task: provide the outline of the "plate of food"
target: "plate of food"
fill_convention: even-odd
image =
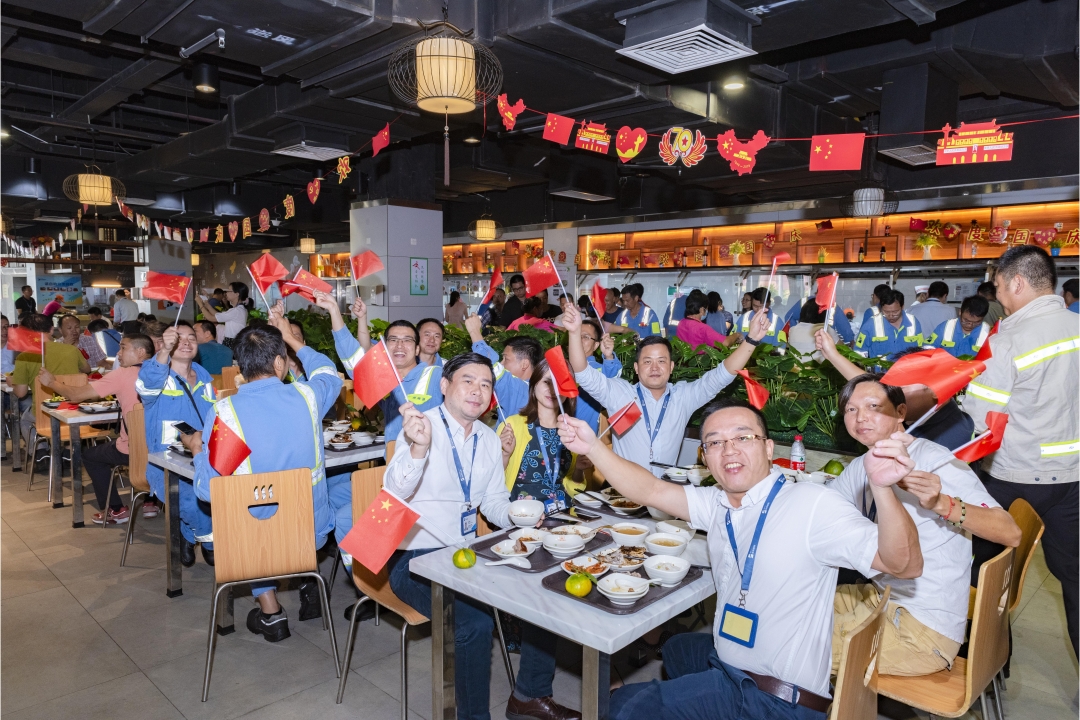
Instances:
[[[571,575],[578,573],[584,573],[589,574],[597,578],[608,571],[608,566],[591,555],[582,555],[561,563],[562,570]]]
[[[609,506],[617,513],[622,515],[631,516],[639,514],[645,510],[645,507],[624,497],[620,496],[618,497],[612,497],[609,501]]]
[[[573,499],[575,503],[579,504],[584,507],[596,509],[601,507],[603,503],[598,499],[591,497],[583,492],[575,495]]]
[[[621,493],[612,487],[607,487],[599,491],[609,499],[619,498],[623,497]]]
[[[350,434],[342,432],[334,435],[329,439],[329,446],[336,450],[344,450],[349,448],[352,444],[352,438]]]
[[[505,540],[492,546],[492,551],[497,555],[503,558],[522,557],[526,557],[532,554],[539,546],[524,542],[520,537],[518,538]]]
[[[58,395],[53,395],[50,399],[42,403],[44,407],[51,409],[55,409],[61,405],[65,400],[64,396]]]
[[[593,539],[597,533],[597,529],[588,527],[581,525],[576,524],[572,525],[565,525],[552,528],[550,532],[556,535],[579,535],[586,544]]]
[[[646,550],[644,546],[623,546],[603,550],[596,554],[596,558],[607,565],[612,572],[629,572],[639,569],[643,564],[646,558]]]
[[[116,402],[112,400],[103,400],[99,401],[79,403],[79,408],[80,412],[93,414],[94,413],[103,413],[115,411],[117,408]]]

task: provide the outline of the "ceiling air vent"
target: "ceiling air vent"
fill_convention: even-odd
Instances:
[[[760,24],[760,20],[727,0],[672,0],[651,3],[617,13],[615,17],[626,24],[626,33],[622,49],[618,53],[670,74],[675,74],[722,63],[755,54],[751,46],[751,26]]]
[[[884,72],[881,105],[878,153],[912,166],[936,164],[936,140],[941,135],[921,132],[943,127],[947,123],[956,125],[959,96],[958,85],[926,63],[893,69]]]
[[[347,153],[348,138],[344,133],[317,127],[312,127],[296,122],[277,129],[270,133],[276,145],[271,153],[317,161],[326,161],[335,159]]]
[[[335,159],[339,157],[346,152],[343,148],[324,146],[309,143],[304,140],[299,143],[278,148],[271,151],[275,154],[291,156],[306,159],[320,161],[325,161]]]

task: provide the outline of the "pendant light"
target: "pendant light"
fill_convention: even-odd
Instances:
[[[503,235],[503,229],[502,225],[488,215],[486,213],[469,225],[469,234],[474,240],[482,242],[489,242],[498,240]]]
[[[81,204],[99,206],[108,206],[113,204],[115,199],[123,200],[126,196],[126,189],[122,182],[109,176],[103,175],[97,166],[89,166],[86,173],[72,174],[65,179],[63,185],[63,191],[66,197]]]
[[[314,254],[316,251],[316,240],[312,237],[301,237],[299,243],[300,243],[299,247],[301,254]]]

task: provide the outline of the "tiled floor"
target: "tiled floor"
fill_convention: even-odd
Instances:
[[[184,596],[171,600],[164,595],[163,518],[139,522],[125,569],[118,566],[122,529],[90,527],[77,530],[70,528],[70,506],[55,511],[47,501],[44,481],[27,493],[25,473],[14,473],[7,461],[0,469],[0,712],[6,718],[148,720],[183,718],[295,718],[390,720],[399,718],[399,620],[387,612],[380,627],[369,621],[360,625],[344,702],[335,705],[337,682],[328,638],[319,621],[296,622],[299,600],[295,590],[279,595],[291,618],[292,638],[270,645],[241,627],[252,601],[243,598],[236,602],[237,633],[218,639],[209,703],[200,702],[213,572],[201,559],[184,573]],[[1004,702],[1009,720],[1077,718],[1077,664],[1067,643],[1059,583],[1049,576],[1040,553],[1029,571],[1022,605],[1014,621],[1015,654]],[[409,633],[409,709],[411,718],[430,718],[430,641],[422,629]],[[580,655],[575,646],[563,643],[554,687],[557,699],[578,708]],[[492,718],[501,719],[510,688],[499,656],[492,650]],[[348,628],[341,614],[354,594],[339,574],[331,605],[341,646]],[[656,660],[635,671],[618,655],[614,664],[628,682],[659,677],[660,665]],[[919,716],[908,708],[882,703],[882,716],[906,720]]]

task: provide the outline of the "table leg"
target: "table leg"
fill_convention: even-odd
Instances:
[[[182,595],[181,539],[178,495],[179,491],[179,477],[165,468],[164,473],[165,497],[165,509],[167,521],[167,531],[165,537],[165,544],[167,559],[167,584],[166,595],[171,598]]]
[[[600,655],[597,649],[582,645],[582,651],[583,655],[581,697],[582,720],[599,720],[599,692],[606,692],[608,688],[600,686]]]
[[[219,621],[217,629],[217,633],[222,636],[230,634],[235,631],[234,616],[234,600],[235,586],[231,586],[227,591],[223,599],[223,606],[219,614]]]
[[[73,498],[73,515],[72,524],[73,528],[84,528],[83,507],[83,497],[81,451],[81,434],[79,425],[70,425],[71,447],[71,463]]]
[[[23,467],[23,459],[21,445],[21,413],[18,412],[19,406],[19,399],[12,394],[10,397],[14,405],[14,422],[11,431],[13,471],[21,471]]]
[[[456,720],[455,677],[455,626],[454,609],[455,597],[453,591],[437,583],[432,582],[431,616],[432,620],[432,693],[433,707],[432,718],[436,720]]]
[[[51,447],[50,480],[50,495],[52,500],[53,508],[63,508],[62,467],[62,456],[61,427],[59,419],[50,417],[50,423],[52,436]]]

